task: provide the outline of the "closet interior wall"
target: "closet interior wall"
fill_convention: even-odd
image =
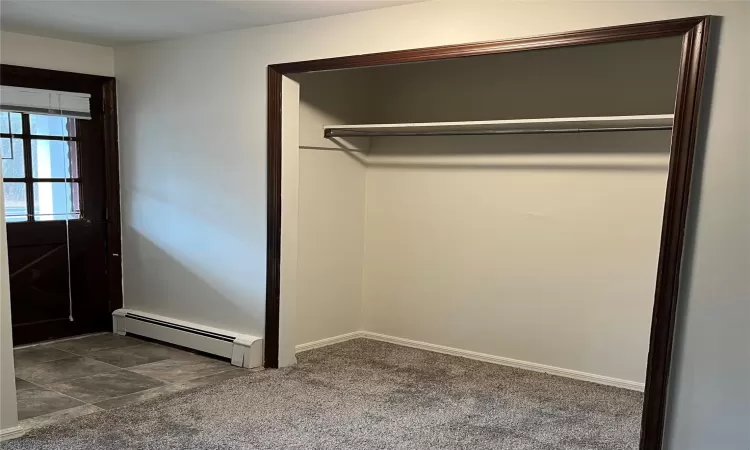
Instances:
[[[371,79],[367,71],[332,71],[334,72],[303,74],[294,77],[300,84],[299,123],[299,170],[296,331],[295,341],[300,344],[358,331],[361,327],[361,304],[365,218],[365,186],[366,166],[355,156],[361,153],[341,151],[345,147],[362,153],[369,149],[370,139],[324,139],[322,131],[323,124],[340,123],[361,123],[369,120],[369,106],[373,103],[376,92],[371,89]]]
[[[557,117],[669,114],[673,112],[680,47],[678,37],[603,45],[497,55],[367,69],[309,74],[300,78],[299,258],[298,262],[297,343],[302,344],[360,330],[637,383],[644,382],[669,153],[671,131],[636,131],[572,134],[543,134],[488,136],[373,137],[349,142],[322,138],[322,125],[340,124],[488,120]],[[320,150],[339,146],[358,148],[355,152]]]

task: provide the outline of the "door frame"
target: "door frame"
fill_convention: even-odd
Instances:
[[[101,145],[104,152],[105,212],[107,240],[106,244],[107,298],[109,312],[122,308],[123,302],[121,257],[121,233],[118,132],[117,119],[116,82],[114,77],[51,70],[4,64],[0,64],[0,84],[8,86],[86,93],[90,94],[92,120],[101,123]],[[102,330],[85,329],[80,332],[102,331],[111,329],[111,316],[96,326]]]
[[[282,77],[290,74],[440,60],[464,57],[678,36],[683,38],[678,79],[673,130],[659,255],[646,378],[640,442],[640,450],[661,450],[666,418],[667,400],[676,311],[679,294],[680,273],[693,168],[701,93],[705,74],[710,16],[701,16],[577,31],[533,37],[488,42],[472,43],[321,59],[269,65],[267,75],[267,233],[265,344],[265,368],[278,368],[280,311],[282,144]]]

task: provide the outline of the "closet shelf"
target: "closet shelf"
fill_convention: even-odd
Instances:
[[[527,119],[484,121],[447,122],[380,124],[336,125],[324,126],[324,138],[343,137],[398,136],[435,136],[468,135],[530,134],[545,133],[569,133],[644,130],[666,130],[672,128],[673,114],[657,115],[611,116]]]

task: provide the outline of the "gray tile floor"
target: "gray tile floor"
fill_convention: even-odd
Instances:
[[[248,370],[232,366],[229,362],[130,337],[111,334],[101,334],[16,349],[14,351],[19,421],[24,428],[34,428],[103,410],[116,408],[150,399],[167,393],[218,382],[248,373]]]

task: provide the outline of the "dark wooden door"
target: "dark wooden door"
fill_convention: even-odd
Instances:
[[[112,328],[108,308],[104,251],[101,224],[84,220],[75,220],[70,222],[68,227],[61,221],[18,223],[8,224],[8,246],[11,299],[11,311],[14,344],[17,345],[97,331],[104,331]]]
[[[104,78],[84,75],[19,68],[17,72],[4,66],[0,83],[38,88],[91,93],[92,120],[75,119],[58,116],[0,112],[0,136],[3,146],[3,178],[9,265],[13,343],[17,345],[111,329],[111,311],[121,306],[119,255],[119,198],[112,195],[112,187],[108,175],[116,170],[116,148],[113,156],[104,119],[106,89],[102,89]],[[39,77],[17,77],[27,71]],[[19,83],[34,82],[31,87]]]

